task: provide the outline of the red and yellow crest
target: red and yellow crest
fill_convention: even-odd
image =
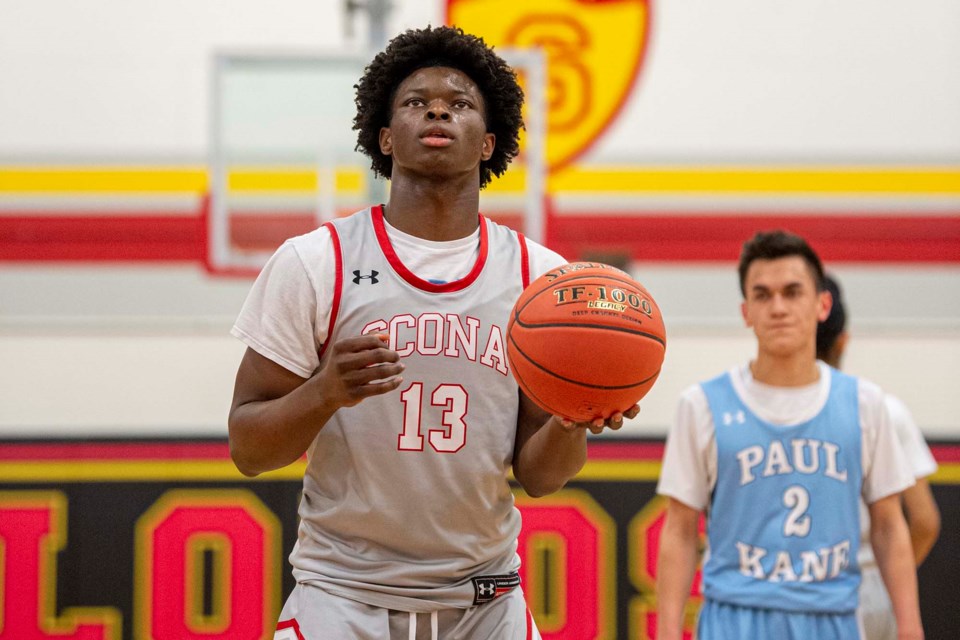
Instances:
[[[447,23],[484,38],[487,43],[499,48],[519,48],[542,47],[547,61],[547,164],[551,170],[570,162],[588,148],[611,122],[630,93],[645,54],[650,22],[650,0],[447,0]]]

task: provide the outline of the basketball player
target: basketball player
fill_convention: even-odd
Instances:
[[[926,557],[939,536],[940,526],[940,513],[926,478],[937,470],[937,465],[907,406],[895,396],[886,393],[885,399],[896,435],[915,479],[915,484],[902,492],[902,500],[915,561],[918,566]],[[860,599],[858,612],[863,628],[865,640],[896,640],[896,626],[890,602],[870,545],[870,520],[866,506],[861,502],[861,521],[862,531],[858,561],[861,571]],[[825,276],[825,287],[831,294],[833,303],[828,317],[817,326],[817,357],[834,368],[839,368],[849,337],[846,327],[846,311],[838,281],[830,276]]]
[[[680,639],[684,606],[697,564],[699,516],[706,512],[708,549],[703,569],[703,603],[698,623],[698,639],[846,640],[859,637],[856,615],[858,582],[859,502],[861,494],[868,504],[873,524],[871,539],[890,595],[901,639],[922,638],[915,570],[898,495],[913,482],[891,426],[881,390],[871,383],[841,373],[816,360],[816,324],[830,313],[831,297],[823,288],[823,270],[818,256],[801,237],[779,231],[759,233],[744,245],[739,264],[743,319],[756,336],[757,352],[754,360],[684,391],[668,438],[658,492],[670,498],[660,544],[658,584],[658,638]]]
[[[587,429],[620,428],[624,414],[617,413],[606,422],[575,424],[545,414],[520,394],[506,363],[504,334],[512,304],[530,280],[565,262],[560,256],[479,215],[479,191],[517,155],[523,95],[513,70],[479,39],[454,28],[440,27],[403,32],[373,59],[356,87],[358,148],[371,158],[374,172],[391,180],[388,204],[370,208],[286,242],[270,260],[255,283],[232,332],[248,346],[238,372],[229,423],[231,452],[238,469],[250,476],[282,467],[307,454],[298,541],[290,557],[297,585],[281,612],[276,638],[410,639],[414,638],[513,639],[540,638],[519,588],[517,539],[521,523],[507,479],[510,469],[526,492],[535,497],[557,491],[584,465]]]

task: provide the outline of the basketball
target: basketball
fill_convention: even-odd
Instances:
[[[553,414],[579,422],[606,419],[616,412],[628,410],[648,392],[657,380],[665,356],[666,338],[663,320],[657,304],[645,288],[620,269],[602,263],[576,262],[553,269],[532,282],[521,294],[513,308],[507,328],[507,355],[513,375],[523,392],[541,408]]]

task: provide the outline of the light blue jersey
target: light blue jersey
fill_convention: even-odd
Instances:
[[[703,572],[704,594],[707,599],[736,606],[822,614],[848,614],[856,611],[859,570],[856,559],[859,545],[859,502],[862,484],[861,441],[857,379],[831,369],[830,393],[824,408],[808,422],[786,427],[767,423],[752,413],[736,392],[728,373],[702,384],[713,417],[717,449],[717,480],[709,510],[709,553]]]

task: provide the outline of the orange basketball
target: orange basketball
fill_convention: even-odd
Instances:
[[[524,290],[513,308],[507,330],[507,354],[512,372],[520,387],[539,407],[553,414],[580,422],[609,417],[617,411],[625,411],[638,402],[651,388],[659,375],[664,358],[666,342],[664,323],[658,306],[647,290],[623,271],[603,263],[577,262],[558,267],[535,280]]]

